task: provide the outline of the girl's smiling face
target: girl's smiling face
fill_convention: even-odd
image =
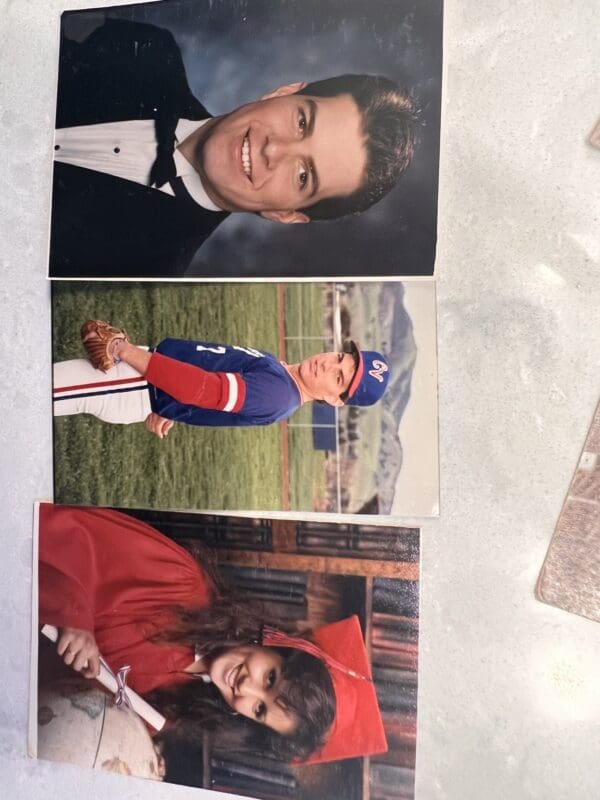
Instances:
[[[219,653],[208,665],[208,673],[212,682],[219,691],[228,705],[238,713],[273,729],[280,734],[285,736],[293,733],[298,723],[297,718],[280,703],[279,697],[286,683],[283,677],[283,657],[272,648],[255,645],[238,645]]]

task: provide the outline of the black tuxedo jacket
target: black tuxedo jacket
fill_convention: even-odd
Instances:
[[[57,162],[54,166],[49,275],[53,277],[167,277],[183,275],[200,245],[228,214],[203,209],[186,195],[174,197],[158,190],[105,174]],[[148,24],[109,19],[79,44],[63,36],[61,43],[56,127],[62,127],[138,119],[154,119],[159,143],[167,147],[172,143],[178,118],[205,119],[211,116],[191,93],[178,47],[169,31]]]

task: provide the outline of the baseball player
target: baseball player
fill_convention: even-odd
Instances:
[[[329,352],[316,354],[296,364],[286,364],[272,355],[252,348],[178,339],[165,339],[153,350],[132,345],[124,331],[99,321],[87,321],[82,328],[82,337],[91,361],[80,359],[54,363],[54,416],[88,413],[108,423],[125,424],[144,422],[149,431],[163,439],[177,420],[191,425],[224,426],[266,425],[286,419],[304,403],[314,400],[337,406],[348,404],[366,406],[376,403],[386,390],[390,374],[387,360],[379,352],[361,350],[357,343],[351,341],[348,352]]]

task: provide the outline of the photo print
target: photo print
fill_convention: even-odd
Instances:
[[[272,800],[322,800],[334,796],[404,800],[414,797],[419,611],[419,529],[163,512],[131,511],[41,504],[39,511],[39,651],[37,691],[33,690],[31,747],[39,758],[71,762],[84,767]]]
[[[438,515],[438,491],[435,285],[427,280],[361,283],[243,283],[229,284],[53,282],[54,438],[55,501],[62,503],[148,509],[282,511],[380,515],[407,518]],[[89,348],[103,347],[96,320],[104,320],[129,334],[129,342],[117,331],[107,371],[92,367],[80,338],[81,326]]]
[[[61,19],[49,273],[52,278],[338,277],[433,274],[435,260],[442,65],[442,0],[254,0],[167,0],[160,2],[64,13]]]
[[[600,561],[598,545],[600,541],[600,403],[597,407],[573,476],[536,585],[536,596],[541,601],[600,622],[600,586],[598,580]]]

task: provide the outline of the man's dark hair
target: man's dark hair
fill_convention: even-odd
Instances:
[[[363,211],[378,201],[391,190],[409,165],[413,155],[416,136],[417,112],[414,100],[409,93],[387,78],[380,76],[348,74],[307,84],[298,94],[319,97],[333,97],[348,93],[355,101],[361,114],[367,152],[366,176],[362,186],[350,196],[327,198],[300,210],[313,220],[325,220]]]
[[[344,353],[348,353],[352,355],[354,360],[354,370],[352,378],[350,382],[351,384],[353,379],[359,366],[360,356],[358,348],[354,341],[350,340],[344,344],[343,351]],[[348,399],[348,388],[340,396],[340,398],[345,404]]]

